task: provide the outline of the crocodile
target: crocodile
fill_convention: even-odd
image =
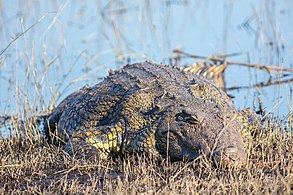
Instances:
[[[129,64],[118,70],[109,72],[109,76],[105,77],[103,81],[91,87],[87,85],[66,97],[52,112],[47,118],[48,126],[44,129],[50,140],[63,145],[66,152],[70,154],[82,154],[90,156],[95,156],[101,159],[105,159],[109,157],[137,153],[148,156],[161,157],[169,157],[172,161],[176,161],[185,159],[190,160],[196,159],[203,155],[211,157],[216,162],[225,165],[240,166],[246,163],[247,157],[243,140],[240,133],[246,126],[241,118],[241,112],[237,110],[228,96],[211,82],[203,77],[168,65],[158,64],[146,61],[141,63]]]

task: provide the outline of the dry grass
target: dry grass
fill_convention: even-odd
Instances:
[[[256,135],[255,141],[249,151],[250,159],[246,167],[239,169],[229,169],[217,168],[202,157],[197,160],[192,162],[179,162],[171,163],[166,160],[161,162],[145,158],[141,156],[124,159],[112,159],[102,162],[79,159],[69,156],[60,148],[49,144],[42,140],[30,140],[21,138],[5,139],[0,139],[0,157],[1,161],[0,170],[0,193],[42,193],[46,194],[73,193],[83,193],[87,194],[106,193],[114,194],[119,193],[135,194],[140,193],[151,194],[155,193],[160,194],[196,193],[203,194],[207,193],[218,194],[226,194],[230,193],[235,194],[292,194],[293,190],[293,145],[292,124],[287,124],[287,126],[292,128],[285,132],[283,128],[285,124],[279,124],[275,121],[271,119],[266,119],[263,131]]]

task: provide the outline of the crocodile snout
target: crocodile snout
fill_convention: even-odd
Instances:
[[[214,156],[215,159],[217,164],[230,167],[230,166],[234,167],[238,167],[243,166],[246,162],[246,154],[244,150],[244,148],[240,148],[236,146],[228,146],[221,149],[215,151]]]

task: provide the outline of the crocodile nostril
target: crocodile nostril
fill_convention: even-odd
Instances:
[[[239,156],[238,154],[238,150],[237,147],[233,146],[229,146],[223,149],[223,155],[225,155],[224,159],[226,157],[227,157],[232,160],[234,161],[238,160]]]

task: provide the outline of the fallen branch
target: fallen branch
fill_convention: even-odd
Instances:
[[[279,67],[278,66],[264,65],[254,64],[237,62],[233,61],[229,61],[225,59],[225,57],[229,57],[238,54],[238,53],[229,54],[216,56],[208,56],[210,57],[196,55],[190,54],[186,52],[176,49],[172,51],[175,52],[173,53],[184,55],[188,57],[193,58],[209,60],[217,62],[225,63],[228,65],[238,65],[247,67],[251,68],[260,69],[264,69],[270,73],[271,69],[273,71],[279,71],[292,72],[293,74],[293,69],[289,68]]]
[[[266,83],[262,82],[254,84],[255,85],[247,86],[231,87],[225,88],[225,91],[231,91],[241,89],[248,89],[258,87],[264,87],[278,85],[282,84],[287,83],[293,82],[293,78],[289,79],[288,79],[280,81],[271,82],[271,81]]]

